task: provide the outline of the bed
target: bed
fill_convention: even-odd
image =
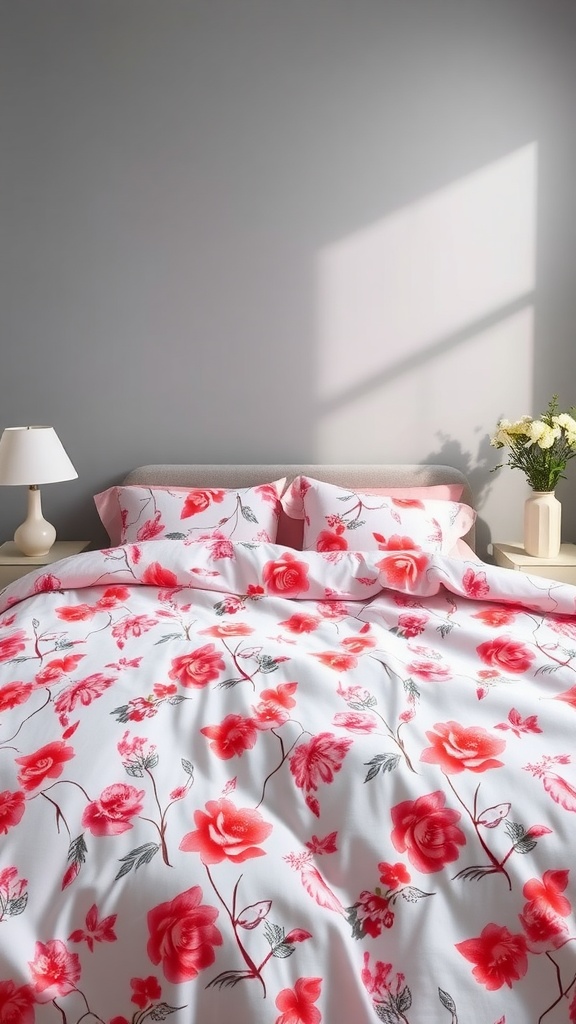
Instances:
[[[168,1020],[178,1024],[370,1024],[541,1024],[576,1021],[575,816],[576,588],[482,563],[475,554],[473,496],[463,474],[443,466],[166,466],[142,466],[95,498],[111,544],[36,570],[0,592],[0,1024],[132,1024]]]

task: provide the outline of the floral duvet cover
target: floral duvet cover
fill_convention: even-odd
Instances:
[[[0,1024],[137,1024],[171,1019],[177,1024],[361,1024],[379,1019],[390,1024],[520,1024],[576,1021],[576,773],[573,756],[576,719],[576,589],[506,570],[421,552],[303,553],[270,544],[246,545],[154,541],[75,556],[14,583],[0,595]]]

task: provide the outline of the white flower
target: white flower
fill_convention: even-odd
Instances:
[[[538,418],[524,416],[514,422],[504,419],[498,420],[496,432],[489,442],[496,448],[508,448],[508,466],[523,471],[532,489],[539,491],[550,491],[554,489],[559,480],[564,478],[564,474],[568,461],[576,457],[576,409],[572,408],[569,413],[558,413],[558,396],[554,395],[548,405],[547,411]]]
[[[541,420],[535,420],[528,426],[528,432],[529,444],[536,444],[542,449],[549,449],[553,447],[554,443],[561,435],[561,428],[557,426],[551,426],[545,423]]]
[[[564,413],[553,417],[553,423],[566,432],[566,440],[570,447],[576,448],[576,420],[568,414]]]

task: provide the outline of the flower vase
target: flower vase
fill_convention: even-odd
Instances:
[[[531,496],[526,499],[524,511],[524,548],[527,554],[538,557],[551,558],[557,557],[560,551],[561,535],[561,504],[555,495],[554,491],[533,491]]]

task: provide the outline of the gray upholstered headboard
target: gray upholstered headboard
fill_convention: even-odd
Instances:
[[[129,472],[122,483],[180,487],[248,487],[286,477],[288,485],[297,475],[305,475],[322,481],[356,489],[364,487],[394,487],[425,486],[441,484],[459,484],[463,488],[461,500],[474,508],[474,499],[468,479],[462,472],[453,467],[443,465],[395,464],[283,464],[244,465],[223,464],[152,464],[138,467]],[[463,539],[475,550],[475,535],[473,527]]]

